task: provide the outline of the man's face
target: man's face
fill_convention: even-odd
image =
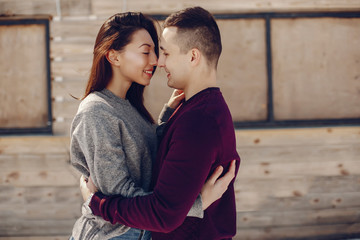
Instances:
[[[168,83],[167,83],[169,87],[178,89],[183,90],[187,87],[189,77],[189,64],[191,60],[191,56],[187,53],[181,53],[180,48],[177,43],[177,27],[168,27],[163,30],[160,46],[161,50],[162,50],[158,61],[158,66],[164,68],[167,73]]]

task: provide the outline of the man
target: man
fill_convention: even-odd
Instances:
[[[158,66],[163,67],[168,74],[168,86],[181,90],[185,93],[185,101],[176,110],[165,126],[153,171],[153,193],[149,195],[128,199],[120,197],[107,197],[97,192],[92,197],[89,205],[94,214],[100,216],[113,223],[118,222],[134,228],[151,230],[153,239],[180,240],[199,239],[230,239],[236,234],[236,213],[233,180],[221,198],[208,207],[204,212],[203,218],[187,217],[189,210],[200,192],[203,185],[219,165],[228,168],[232,160],[236,159],[236,174],[239,167],[240,159],[236,151],[236,140],[231,115],[219,88],[216,87],[216,77],[218,60],[222,49],[219,29],[212,15],[207,11],[199,7],[194,7],[177,12],[171,15],[165,20],[161,43],[161,48],[163,52],[158,61]]]

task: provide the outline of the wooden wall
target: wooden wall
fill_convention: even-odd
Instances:
[[[359,54],[360,18],[290,18],[270,19],[273,92],[273,118],[278,121],[289,120],[360,118],[360,96],[358,92],[360,85],[360,61]],[[126,10],[142,11],[151,14],[166,14],[190,6],[198,4],[215,13],[289,12],[335,12],[360,11],[360,4],[359,0],[327,1],[263,1],[222,1],[220,5],[215,1],[178,1],[174,2],[159,0],[149,2],[140,0],[125,1],[109,0],[105,1],[95,0],[63,0],[59,1],[33,0],[24,2],[17,0],[0,0],[0,14],[49,14],[53,16],[50,26],[50,43],[52,91],[53,130],[56,135],[68,135],[70,123],[77,109],[79,102],[73,99],[70,95],[82,97],[91,64],[93,46],[96,35],[102,23],[112,14]],[[265,121],[268,116],[268,75],[267,62],[266,25],[265,18],[218,19],[222,37],[224,48],[219,64],[219,84],[229,105],[234,121]],[[172,90],[167,87],[165,73],[159,69],[152,80],[152,84],[147,88],[145,96],[147,106],[153,115],[157,116]]]
[[[360,127],[337,127],[333,128],[236,130],[238,152],[243,160],[235,184],[237,207],[237,234],[234,240],[253,239],[259,240],[268,239],[344,239],[360,235]],[[27,236],[42,236],[44,240],[57,239],[65,240],[69,235],[73,225],[80,212],[81,199],[78,187],[79,175],[69,164],[69,137],[28,136],[30,137],[0,137],[0,240],[25,240]]]
[[[200,5],[214,13],[297,12],[335,12],[360,11],[360,2],[356,0],[299,1],[293,0],[274,0],[214,1],[176,1],[154,0],[150,2],[143,0],[53,0],[0,0],[0,14],[48,14],[53,16],[50,25],[51,86],[54,136],[24,136],[0,137],[0,240],[8,239],[12,240],[37,239],[43,240],[68,239],[74,222],[80,213],[81,199],[78,188],[79,175],[69,164],[69,127],[79,103],[69,95],[82,96],[91,65],[93,45],[97,32],[104,20],[114,13],[124,11],[141,11],[151,14],[166,14],[189,6]],[[237,130],[237,147],[242,160],[239,176],[236,180],[236,193],[238,217],[238,232],[235,239],[337,239],[360,235],[360,127],[345,127]],[[360,19],[339,19],[335,18],[307,19],[271,19],[275,117],[279,120],[298,119],[360,117],[359,98],[360,54]],[[223,40],[223,52],[219,65],[219,83],[235,120],[260,121],[267,117],[267,85],[265,20],[260,18],[248,19],[218,20]],[[166,87],[166,78],[163,71],[158,70],[146,92],[146,103],[155,117],[172,91]]]

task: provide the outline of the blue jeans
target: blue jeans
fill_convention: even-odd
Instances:
[[[140,229],[131,228],[130,230],[125,233],[121,235],[110,239],[111,240],[151,240],[151,232],[146,230],[138,230]],[[74,240],[73,236],[72,238],[71,236],[69,240]]]
[[[151,232],[146,230],[141,230],[133,228],[130,229],[130,230],[125,233],[121,235],[110,239],[111,240],[151,240]]]

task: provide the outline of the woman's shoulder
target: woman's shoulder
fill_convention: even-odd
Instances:
[[[92,93],[91,93],[85,98],[80,103],[78,112],[99,111],[105,110],[109,110],[111,107],[110,103],[100,94],[97,93],[99,92],[94,92]]]

